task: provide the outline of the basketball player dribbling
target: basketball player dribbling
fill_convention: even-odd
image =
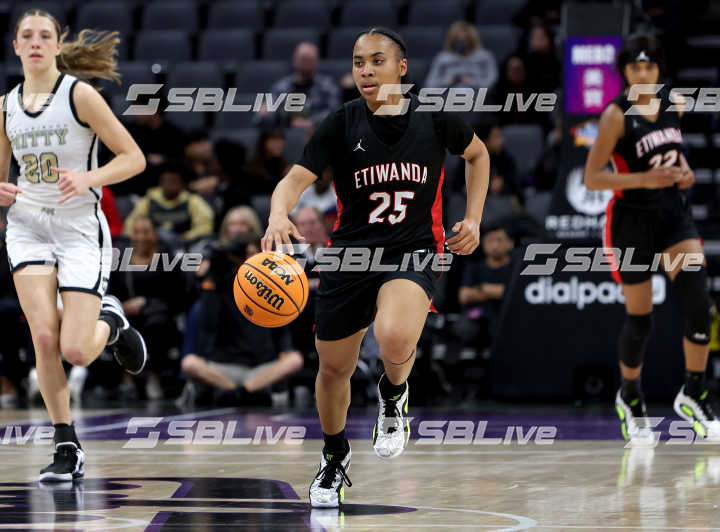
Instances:
[[[417,112],[418,100],[412,95],[407,112],[398,112],[403,96],[398,93],[380,101],[378,93],[384,84],[401,84],[408,68],[407,50],[399,34],[385,28],[373,28],[358,35],[353,50],[353,78],[362,97],[346,103],[322,122],[309,141],[298,164],[294,165],[273,193],[268,229],[261,242],[264,252],[290,243],[289,234],[302,241],[303,237],[288,218],[303,191],[314,182],[327,166],[332,166],[339,214],[328,246],[332,248],[360,247],[383,251],[382,264],[397,264],[406,252],[421,258],[444,251],[445,243],[454,254],[467,255],[478,246],[481,217],[489,179],[489,157],[485,146],[474,134],[472,128],[450,112]],[[309,489],[312,507],[338,507],[344,499],[344,484],[351,485],[347,474],[352,451],[344,433],[350,398],[350,378],[355,369],[363,336],[372,321],[385,369],[379,381],[379,412],[373,432],[373,449],[380,458],[395,458],[405,449],[410,435],[407,380],[414,362],[417,343],[429,311],[437,278],[428,261],[426,268],[404,271],[321,271],[316,306],[316,348],[320,359],[315,391],[324,440],[319,469]],[[445,242],[441,211],[443,170],[446,149],[466,159],[467,203],[465,218],[452,227],[457,234]],[[397,106],[392,117],[374,113],[384,104]]]
[[[24,80],[2,98],[3,118],[0,139],[0,205],[9,206],[6,235],[8,255],[19,300],[31,331],[40,389],[55,430],[55,452],[53,462],[41,471],[40,481],[69,481],[82,476],[85,457],[72,424],[67,380],[60,355],[72,365],[87,366],[108,346],[124,370],[137,375],[148,358],[143,338],[129,324],[118,299],[105,295],[111,264],[111,237],[105,217],[99,206],[102,186],[124,181],[145,169],[144,155],[96,90],[70,73],[117,80],[115,56],[118,39],[116,34],[99,35],[84,29],[76,41],[66,43],[57,20],[47,12],[33,9],[22,14],[15,27],[14,48],[23,65]],[[98,137],[116,155],[108,164],[97,168]],[[17,186],[8,182],[9,167],[13,154],[21,169]],[[57,306],[59,290],[64,312],[60,323]]]
[[[637,35],[629,37],[618,56],[617,65],[627,87],[607,106],[600,119],[598,136],[589,153],[585,170],[585,183],[589,189],[612,189],[615,193],[608,206],[604,238],[605,249],[618,248],[624,256],[633,249],[633,264],[651,265],[656,253],[662,253],[662,265],[683,299],[685,318],[683,345],[686,369],[685,383],[675,398],[674,407],[677,414],[690,423],[699,437],[720,442],[720,424],[713,410],[705,379],[710,340],[711,308],[703,251],[687,200],[681,191],[690,187],[694,181],[694,175],[682,153],[681,111],[669,109],[674,103],[682,107],[682,100],[674,99],[665,87],[657,95],[646,93],[633,102],[628,96],[630,88],[637,84],[657,84],[663,68],[663,49],[654,37]],[[622,435],[634,445],[653,445],[654,437],[648,423],[641,383],[643,362],[652,327],[652,296],[651,271],[615,271],[612,276],[622,285],[627,316],[618,341],[622,385],[616,396],[616,409],[620,418]],[[702,258],[694,267],[684,268],[682,259],[687,253]],[[616,171],[610,173],[605,169],[610,159]],[[656,110],[650,104],[653,97],[661,103]]]

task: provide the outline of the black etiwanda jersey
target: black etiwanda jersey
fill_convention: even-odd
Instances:
[[[333,169],[333,185],[337,196],[338,216],[328,244],[333,247],[383,247],[386,251],[403,252],[424,248],[444,249],[444,230],[442,224],[442,195],[443,169],[446,148],[453,154],[462,154],[473,138],[473,129],[453,113],[437,112],[417,112],[418,98],[412,94],[409,112],[400,116],[376,116],[369,109],[364,99],[360,98],[348,102],[324,119],[308,142],[298,163],[319,176],[328,165]]]
[[[682,152],[682,136],[680,128],[680,117],[677,111],[666,111],[672,103],[669,98],[670,92],[665,86],[657,95],[661,100],[660,111],[656,121],[652,122],[641,115],[631,115],[626,113],[633,103],[628,100],[623,91],[613,101],[625,114],[625,136],[618,141],[612,156],[612,163],[617,173],[644,172],[653,168],[667,166],[681,166],[680,156]],[[616,201],[622,205],[644,208],[657,208],[670,196],[681,193],[676,185],[660,189],[627,189],[615,191]]]

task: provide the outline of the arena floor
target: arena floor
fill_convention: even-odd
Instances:
[[[654,449],[625,449],[612,411],[542,411],[536,404],[530,411],[517,406],[499,411],[414,410],[413,437],[404,455],[388,463],[375,457],[369,439],[373,421],[371,410],[352,412],[348,429],[354,456],[349,474],[354,486],[346,489],[346,503],[342,510],[310,510],[307,491],[318,462],[322,435],[314,413],[251,412],[225,408],[184,413],[172,408],[85,410],[74,415],[87,456],[84,481],[43,486],[35,480],[39,469],[49,463],[52,447],[37,430],[47,419],[43,410],[0,410],[0,461],[3,473],[0,485],[0,530],[122,530],[142,531],[279,530],[423,530],[427,529],[507,531],[526,530],[703,530],[720,530],[720,445],[667,443],[668,418],[659,426],[666,434]],[[440,426],[452,444],[426,444],[431,437],[443,438]],[[553,443],[536,442],[542,426],[541,441],[547,441],[548,427],[557,428]],[[133,434],[127,422],[133,417],[145,424]],[[207,443],[218,434],[235,441]],[[418,434],[421,421],[432,422]]]

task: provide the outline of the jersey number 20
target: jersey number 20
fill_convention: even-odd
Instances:
[[[25,177],[32,183],[39,183],[41,178],[45,183],[56,183],[59,179],[59,174],[49,168],[59,166],[57,156],[53,153],[46,152],[41,154],[39,158],[33,154],[27,154],[22,157],[25,167]]]
[[[414,199],[415,192],[411,191],[397,191],[393,193],[394,199],[394,213],[387,215],[387,221],[392,225],[402,222],[405,218],[407,205],[403,203],[404,199]],[[387,192],[375,192],[369,195],[370,201],[380,200],[380,204],[376,208],[372,210],[369,216],[369,223],[382,223],[386,220],[382,213],[387,210],[391,202],[391,194]]]

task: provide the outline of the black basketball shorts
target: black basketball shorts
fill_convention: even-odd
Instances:
[[[624,284],[635,284],[649,280],[654,272],[652,266],[655,260],[655,255],[684,240],[700,238],[693,220],[689,202],[683,194],[675,194],[666,198],[662,205],[655,209],[645,209],[623,205],[615,196],[610,201],[606,210],[606,219],[603,242],[606,253],[609,248],[618,248],[621,252],[620,258],[627,260],[628,249],[632,249],[632,259],[629,263],[633,265],[648,265],[647,271],[628,271],[624,268],[613,269],[612,276],[616,282]],[[616,266],[617,262],[611,258],[611,262]]]
[[[381,285],[394,279],[409,279],[422,287],[431,300],[433,297],[438,280],[442,272],[433,270],[433,260],[426,260],[429,255],[434,256],[435,250],[430,248],[407,253],[417,256],[414,267],[412,259],[406,268],[399,267],[397,271],[320,271],[315,313],[316,335],[318,339],[327,341],[343,339],[370,325],[376,314],[376,302]],[[394,254],[387,258],[383,255],[382,264],[402,265],[402,254]],[[424,259],[427,264],[421,264]]]

